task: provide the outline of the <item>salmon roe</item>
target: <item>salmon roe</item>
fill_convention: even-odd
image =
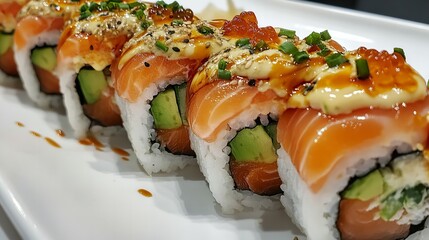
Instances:
[[[160,23],[160,24],[164,23],[169,22],[175,19],[179,20],[188,21],[192,21],[194,17],[193,11],[190,9],[186,9],[181,7],[176,10],[173,10],[172,8],[161,6],[163,5],[155,4],[154,6],[148,9],[148,14],[152,20],[156,23]]]
[[[230,21],[228,21],[224,24],[223,29],[226,36],[242,38],[249,38],[252,44],[257,44],[261,39],[267,43],[278,43],[279,39],[277,34],[274,28],[272,26],[259,28],[257,18],[253,12],[242,12],[241,14],[236,16]]]

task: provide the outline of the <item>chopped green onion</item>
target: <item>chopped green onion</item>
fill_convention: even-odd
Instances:
[[[79,20],[83,20],[89,17],[90,15],[91,17],[91,12],[87,11],[83,12],[81,12],[79,19]]]
[[[131,9],[136,7],[140,7],[143,5],[141,3],[137,2],[133,2],[128,4]]]
[[[281,28],[279,32],[278,36],[285,36],[289,38],[295,38],[296,35],[296,31],[292,30],[286,29]]]
[[[325,41],[331,39],[331,35],[329,34],[328,30],[324,30],[326,31],[322,31],[320,34],[322,40]]]
[[[347,58],[340,53],[335,53],[330,55],[326,57],[325,56],[325,60],[329,67],[334,67],[339,65],[348,61]]]
[[[108,0],[108,2],[117,3],[119,3],[123,1],[121,0]]]
[[[99,9],[100,5],[94,2],[91,2],[89,6],[89,11],[94,12],[94,11]]]
[[[321,49],[320,52],[316,53],[320,56],[323,56],[324,57],[328,55],[331,51],[325,44],[321,43],[317,44],[317,46]]]
[[[315,45],[319,44],[321,40],[321,36],[320,34],[316,32],[313,32],[305,38],[307,44],[310,45]]]
[[[221,59],[218,64],[218,69],[221,70],[225,70],[227,66],[228,63],[223,59]]]
[[[294,61],[299,64],[309,59],[310,58],[308,53],[304,51],[299,51],[301,52],[298,52],[294,54],[293,55]]]
[[[183,23],[183,20],[178,19],[174,19],[171,23],[172,26],[179,26],[183,25],[184,21]]]
[[[134,13],[139,20],[145,19],[146,17],[145,12],[144,14],[144,10],[140,9],[138,10]]]
[[[356,61],[355,59],[356,69],[357,71],[357,75],[359,79],[365,79],[369,77],[370,75],[368,63],[366,59],[357,59]]]
[[[176,1],[173,2],[167,5],[167,9],[168,8],[172,9],[173,12],[175,12],[181,8],[183,7]]]
[[[218,72],[218,76],[220,79],[229,80],[233,77],[232,76],[231,72],[227,70],[223,70],[219,69]]]
[[[283,43],[277,48],[281,51],[286,54],[294,54],[298,52],[299,52],[296,46],[291,42],[285,42]]]
[[[166,44],[160,41],[158,39],[155,44],[156,47],[161,50],[165,52],[167,52],[169,48],[165,45]]]
[[[156,5],[162,6],[164,8],[168,7],[167,6],[167,4],[163,1],[158,1],[157,0]]]
[[[197,27],[198,32],[199,32],[204,35],[213,34],[214,32],[214,30],[209,27],[204,25],[201,25]]]
[[[80,12],[84,12],[88,10],[89,10],[89,6],[87,4],[83,4],[80,8]]]
[[[404,59],[405,60],[406,60],[405,53],[403,49],[401,48],[395,47],[394,50],[394,52],[399,53]]]
[[[269,49],[269,47],[267,43],[263,40],[261,40],[255,45],[254,50],[257,51],[261,52]]]
[[[248,38],[243,38],[238,40],[237,40],[235,45],[238,47],[242,47],[245,46],[250,45],[250,39]]]
[[[111,11],[117,8],[118,3],[114,2],[108,2],[107,4],[107,8]]]
[[[130,9],[130,6],[128,4],[124,3],[119,3],[118,5],[120,9],[126,10],[124,9]]]
[[[100,4],[100,8],[103,10],[107,10],[107,3],[105,2],[101,2]]]
[[[143,20],[140,26],[141,26],[142,29],[146,29],[150,27],[149,26],[151,25],[151,22],[146,20]]]

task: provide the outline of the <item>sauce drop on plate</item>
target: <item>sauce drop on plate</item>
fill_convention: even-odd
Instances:
[[[52,146],[57,148],[61,148],[61,147],[57,142],[52,139],[48,137],[45,137],[46,142],[47,142]]]
[[[33,131],[30,131],[31,134],[36,137],[41,137],[41,134],[37,132]]]
[[[104,146],[100,141],[93,136],[89,136],[85,138],[79,140],[79,143],[83,145],[93,145],[97,148],[103,148]]]
[[[65,137],[65,132],[63,131],[64,130],[59,129],[55,130],[56,134],[61,137]]]
[[[147,197],[152,197],[152,193],[147,190],[143,189],[139,189],[138,192],[139,193],[144,196]]]
[[[114,152],[120,156],[126,157],[130,155],[128,152],[120,148],[117,148],[113,147],[111,148],[113,152]]]
[[[122,157],[121,159],[125,161],[129,161],[129,158],[127,157]]]
[[[17,121],[16,124],[17,126],[21,127],[25,127],[25,125],[21,122]]]

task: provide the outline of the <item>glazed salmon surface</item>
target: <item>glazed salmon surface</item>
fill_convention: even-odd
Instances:
[[[230,121],[242,113],[246,111],[259,114],[268,114],[272,112],[280,112],[285,108],[284,103],[273,91],[269,90],[262,92],[256,87],[249,86],[245,80],[235,81],[236,82],[222,80],[218,80],[207,84],[194,93],[190,95],[188,106],[188,121],[193,132],[201,138],[211,143],[216,140],[220,131],[228,129],[228,125]]]
[[[121,97],[131,102],[136,102],[146,88],[152,83],[159,84],[163,81],[172,79],[186,81],[199,65],[200,60],[195,60],[186,58],[175,60],[170,60],[163,56],[157,56],[151,53],[138,53],[132,58],[119,70],[117,66],[113,65],[111,69],[114,81],[114,85],[117,92]]]
[[[16,28],[14,36],[14,43],[18,50],[24,48],[28,44],[28,40],[33,37],[42,33],[55,30],[62,30],[64,25],[64,19],[61,17],[49,17],[31,16],[27,16],[19,21]]]
[[[293,164],[300,175],[315,194],[324,187],[329,177],[337,177],[331,174],[339,167],[352,166],[356,163],[347,162],[349,157],[358,153],[355,149],[369,149],[374,146],[384,146],[388,147],[392,144],[392,140],[408,139],[413,148],[417,144],[425,144],[428,130],[427,116],[429,109],[429,96],[424,99],[410,104],[404,104],[388,109],[360,109],[347,114],[332,116],[325,115],[315,109],[289,109],[282,114],[278,123],[278,139],[285,151],[289,153]]]
[[[405,224],[401,225],[391,221],[385,221],[380,218],[376,220],[374,220],[379,209],[375,208],[368,210],[372,200],[364,201],[353,199],[344,199],[340,201],[339,212],[339,216],[337,222],[337,226],[341,234],[341,240],[360,240],[365,239],[376,240],[399,239],[405,238],[408,234],[410,226]]]

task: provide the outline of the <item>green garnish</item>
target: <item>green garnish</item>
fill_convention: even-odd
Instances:
[[[204,25],[201,25],[197,27],[198,32],[204,35],[206,35],[213,34],[214,32],[214,30],[209,27]]]
[[[124,3],[119,3],[118,5],[120,9],[126,10],[124,9],[130,9],[130,6],[128,4]]]
[[[171,23],[172,26],[179,26],[183,25],[184,21],[179,19],[174,19]]]
[[[292,30],[286,29],[281,28],[279,32],[278,36],[286,36],[288,38],[295,38],[296,34],[296,31]]]
[[[81,13],[86,11],[89,10],[89,6],[86,4],[84,4],[80,7],[80,11]]]
[[[325,41],[331,39],[331,35],[329,34],[328,30],[324,30],[326,31],[322,31],[320,34],[322,40]]]
[[[241,47],[250,45],[250,39],[248,38],[244,38],[237,40],[235,45],[238,47]]]
[[[267,43],[263,40],[261,40],[254,46],[254,50],[257,51],[261,52],[269,49],[269,47]]]
[[[221,59],[218,64],[218,69],[221,70],[225,70],[227,66],[228,63],[223,59]]]
[[[142,27],[140,28],[147,30],[145,29],[149,28],[149,26],[153,23],[149,22],[151,21],[143,20],[140,26]]]
[[[231,72],[227,70],[223,70],[219,69],[218,72],[218,76],[220,79],[229,80],[233,77],[232,76]]]
[[[89,11],[93,12],[100,9],[100,5],[94,2],[91,2],[89,6]]]
[[[89,17],[89,15],[90,17],[92,13],[88,11],[83,11],[85,12],[81,12],[79,19],[79,20],[83,20]]]
[[[161,50],[165,52],[167,52],[169,48],[165,45],[166,44],[160,41],[158,39],[155,44],[156,47]]]
[[[291,54],[295,62],[299,64],[309,59],[309,55],[307,52],[303,51],[299,51],[297,47],[291,42],[284,42],[279,46],[279,50],[287,54]]]
[[[319,55],[324,57],[328,55],[331,51],[328,47],[327,49],[327,46],[321,42],[318,44],[316,45],[321,49],[320,52],[316,53]]]
[[[134,15],[140,20],[145,19],[146,17],[145,12],[144,14],[144,10],[140,9],[136,11],[135,11]]]
[[[403,49],[401,48],[395,47],[394,50],[394,52],[399,53],[404,59],[405,60],[406,60],[405,53]]]
[[[325,60],[329,67],[331,67],[331,68],[342,64],[348,61],[343,54],[339,53],[335,53],[330,55],[326,57],[325,56]]]
[[[173,2],[169,4],[168,4],[167,8],[173,9],[171,10],[174,12],[180,9],[180,8],[184,8],[176,1]]]
[[[316,45],[320,43],[321,41],[321,36],[320,34],[316,32],[313,32],[305,38],[307,44],[310,45]]]
[[[129,3],[128,5],[131,9],[136,7],[140,7],[143,5],[141,3],[137,2],[131,2],[133,3]]]
[[[357,73],[358,78],[361,79],[365,79],[369,77],[370,75],[368,64],[367,60],[365,59],[359,59],[355,60],[355,61]]]
[[[299,64],[309,59],[310,58],[308,53],[304,51],[299,51],[301,52],[298,52],[294,54],[293,55],[294,61]]]
[[[156,5],[162,6],[164,8],[168,7],[167,6],[167,4],[163,1],[158,1],[157,0]]]
[[[299,52],[296,46],[291,42],[285,42],[280,45],[279,45],[278,49],[284,53],[288,54],[292,54],[292,55],[298,52]]]

